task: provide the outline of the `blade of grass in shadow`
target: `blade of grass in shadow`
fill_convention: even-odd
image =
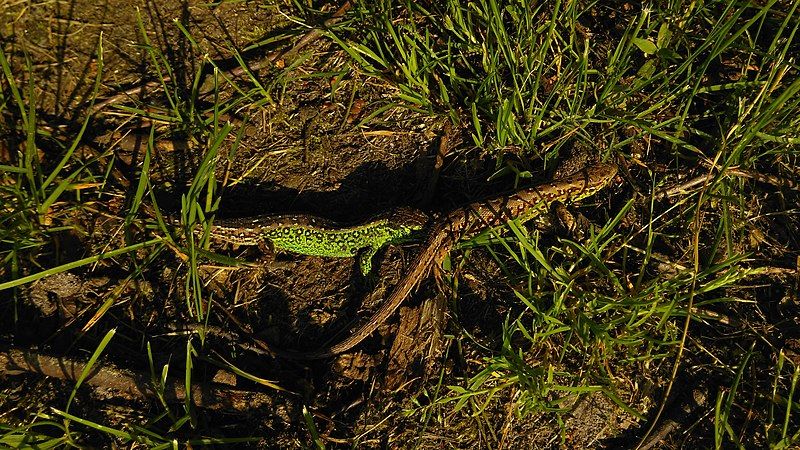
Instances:
[[[169,363],[162,365],[160,376],[156,376],[156,371],[151,344],[148,340],[147,345],[147,355],[151,379],[151,384],[161,405],[164,410],[163,414],[169,417],[170,421],[174,423],[178,420],[177,419],[171,410],[167,402],[165,393],[166,391],[166,385],[169,369]]]
[[[77,391],[89,374],[99,358],[116,333],[116,328],[109,330],[100,342],[82,370],[68,399],[65,409],[68,412],[74,398],[77,393]]]
[[[48,450],[62,447],[71,440],[69,436],[61,423],[50,420],[38,420],[35,422],[17,427],[11,427],[5,424],[0,424],[0,444],[15,449]],[[53,429],[60,430],[64,435],[60,437],[54,437],[49,434],[44,434],[53,431]],[[44,430],[41,432],[36,430],[40,428]]]
[[[53,182],[70,159],[78,146],[81,142],[92,115],[88,113],[71,144],[59,162],[52,170],[50,174],[42,184],[41,188],[44,193],[49,185]],[[102,33],[100,33],[98,47],[96,52],[97,56],[97,65],[96,69],[97,73],[95,80],[94,85],[90,94],[90,101],[86,111],[91,111],[97,97],[102,78],[103,70],[103,56]],[[52,195],[40,206],[39,213],[44,214],[57,197],[54,199]],[[60,183],[68,183],[66,179]]]
[[[80,417],[71,414],[66,411],[63,411],[52,407],[52,411],[66,420],[64,421],[74,422],[121,439],[125,442],[134,441],[134,437],[129,433],[110,427],[102,425]],[[77,443],[72,442],[74,446]]]
[[[120,298],[129,286],[132,280],[143,275],[145,267],[157,261],[162,252],[167,247],[164,245],[159,245],[149,252],[144,260],[139,263],[135,264],[135,270],[129,274],[114,287],[109,293],[104,296],[105,298],[102,304],[93,315],[80,330],[81,334],[85,333],[93,327],[108,311]]]
[[[118,256],[161,243],[165,240],[160,237],[144,242],[105,252],[98,255],[92,256],[68,263],[30,275],[13,280],[4,283],[0,283],[0,291],[35,281],[51,275],[101,261],[108,258],[112,258]]]
[[[196,428],[197,424],[195,413],[194,404],[191,393],[192,393],[192,378],[194,367],[193,358],[197,356],[197,353],[193,345],[192,339],[188,339],[186,343],[186,352],[184,372],[185,376],[185,382],[184,387],[185,391],[184,406],[185,414],[184,419],[189,420],[192,428]],[[170,431],[174,431],[180,428],[185,421],[178,420]]]
[[[312,441],[315,447],[320,450],[324,450],[326,448],[323,441],[320,436],[318,431],[315,425],[312,414],[308,409],[306,405],[303,405],[302,410],[304,420],[307,428],[311,436]]]
[[[132,223],[142,203],[145,193],[149,186],[150,172],[150,166],[152,154],[155,147],[154,141],[155,135],[155,127],[151,127],[148,139],[145,148],[144,157],[141,168],[139,171],[139,178],[134,196],[131,200],[131,205],[124,219],[124,231],[128,234]]]
[[[155,47],[151,43],[146,29],[144,25],[139,7],[136,7],[136,23],[139,29],[141,38],[144,43],[142,46],[150,58],[163,90],[165,96],[174,114],[174,117],[182,121],[183,117],[180,113],[179,102],[167,85],[168,81],[173,81],[174,77],[171,66],[162,53]],[[166,72],[166,77],[163,73]],[[163,60],[161,63],[159,59]]]
[[[186,228],[186,237],[189,242],[187,249],[189,258],[189,273],[185,281],[186,301],[190,314],[199,321],[203,321],[205,316],[202,298],[203,293],[201,277],[198,272],[199,256],[198,249],[195,245],[195,237],[192,230],[199,218],[204,221],[205,212],[212,212],[217,209],[220,199],[216,195],[217,184],[214,172],[219,151],[222,144],[232,129],[232,125],[226,123],[214,136],[209,148],[197,170],[188,192],[182,196],[182,222]],[[205,188],[205,206],[201,206],[201,197]],[[207,241],[208,232],[206,227],[202,240]]]
[[[736,447],[742,449],[744,448],[738,437],[731,426],[729,420],[732,412],[733,402],[743,375],[746,368],[754,352],[755,344],[753,341],[748,352],[740,363],[729,391],[727,393],[719,392],[715,406],[714,423],[716,448],[723,448],[723,439],[726,434]]]
[[[249,373],[241,369],[230,362],[217,352],[213,352],[218,360],[211,358],[203,358],[203,359],[227,370],[229,370],[236,374],[253,382],[275,390],[287,393],[296,394],[283,388],[277,384],[277,382],[268,380]]]
[[[782,450],[791,448],[795,448],[797,443],[800,442],[800,428],[791,435],[790,427],[797,422],[792,415],[793,410],[800,408],[799,403],[794,400],[800,378],[800,365],[794,364],[786,356],[785,351],[780,351],[773,382],[772,397],[769,409],[769,417],[766,424],[766,434],[771,437],[770,441],[775,443],[772,448],[776,450]],[[781,375],[784,365],[787,361],[795,367],[789,382],[789,387],[787,392],[779,387],[780,383]],[[776,416],[775,407],[781,404],[785,405],[783,424],[776,422],[780,419]]]

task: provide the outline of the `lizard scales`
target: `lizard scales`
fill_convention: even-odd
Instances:
[[[349,226],[344,226],[315,216],[301,215],[260,216],[248,218],[228,219],[217,221],[210,227],[209,235],[212,239],[240,245],[260,245],[266,242],[276,249],[312,256],[339,257],[348,257],[359,256],[359,264],[364,275],[371,271],[371,260],[377,250],[389,243],[396,243],[405,239],[413,232],[422,229],[428,221],[428,216],[417,210],[401,207],[375,217],[363,223]]]
[[[279,352],[284,356],[303,359],[317,359],[329,357],[349,350],[358,344],[371,334],[397,310],[403,301],[420,281],[426,278],[431,268],[440,263],[456,242],[488,228],[502,225],[513,219],[526,222],[543,213],[547,212],[551,204],[556,201],[566,202],[579,200],[593,195],[607,185],[617,173],[617,166],[609,163],[600,163],[589,167],[573,175],[512,193],[476,202],[455,210],[445,216],[434,225],[429,233],[426,241],[403,277],[395,287],[390,296],[370,318],[367,322],[342,341],[325,349],[307,353]]]

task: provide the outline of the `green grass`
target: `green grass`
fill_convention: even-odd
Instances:
[[[752,261],[740,249],[747,232],[747,187],[741,180],[725,176],[725,169],[733,166],[758,170],[768,155],[790,166],[797,129],[800,78],[790,55],[798,25],[796,3],[785,11],[772,2],[759,6],[730,1],[701,5],[675,2],[675,8],[645,8],[618,35],[607,36],[595,47],[577,21],[592,12],[578,1],[531,9],[522,4],[487,1],[463,5],[454,1],[429,11],[415,4],[357,4],[358,20],[329,33],[367,75],[391,79],[408,108],[457,116],[456,110],[470,111],[473,144],[494,153],[501,168],[508,148],[521,148],[526,154],[543,158],[545,163],[570,146],[605,144],[605,153],[634,164],[640,156],[628,154],[630,145],[642,141],[664,148],[662,157],[713,165],[716,176],[665,211],[644,196],[635,206],[651,209],[642,229],[617,232],[620,215],[586,245],[563,241],[546,255],[517,231],[515,244],[505,244],[510,256],[500,260],[506,273],[515,273],[528,288],[514,293],[525,308],[507,319],[500,355],[487,355],[483,369],[429,402],[433,407],[456,411],[468,407],[470,417],[482,416],[492,401],[505,402],[514,397],[514,408],[522,415],[546,411],[564,412],[565,397],[579,397],[593,391],[604,391],[617,403],[612,375],[603,361],[615,361],[616,370],[639,370],[668,358],[677,370],[688,330],[683,319],[711,325],[714,319],[703,312],[719,303],[745,301],[730,293],[762,273],[758,266],[766,261]],[[675,274],[654,274],[654,247],[684,241],[695,254],[671,254],[667,258],[679,268]],[[718,415],[717,445],[740,444],[729,423],[729,414]],[[727,60],[750,62],[725,77],[713,70]],[[528,361],[523,355],[546,347],[556,360]],[[644,185],[658,188],[664,181],[654,172]],[[504,266],[509,259],[516,267]]]
[[[20,287],[56,273],[102,264],[122,272],[125,282],[153,279],[171,253],[183,255],[175,276],[183,302],[172,302],[183,321],[207,325],[213,317],[206,306],[217,299],[200,267],[207,261],[233,265],[236,259],[211,253],[207,242],[189,231],[214,216],[228,187],[247,176],[227,171],[238,155],[249,119],[288,102],[308,83],[330,79],[326,100],[345,103],[348,118],[357,94],[378,85],[391,95],[374,96],[347,132],[389,129],[406,120],[435,117],[453,121],[465,138],[448,158],[483,168],[478,176],[516,185],[555,166],[577,148],[621,166],[619,181],[580,208],[595,225],[585,238],[533,231],[511,224],[500,236],[463,244],[451,256],[454,318],[469,295],[463,279],[486,264],[471,254],[484,250],[499,273],[503,322],[490,325],[499,335],[485,336],[452,320],[447,359],[437,379],[420,384],[381,419],[400,429],[390,442],[428,447],[439,434],[457,445],[504,444],[509,424],[545,418],[558,426],[549,441],[568,445],[570,414],[579,401],[602,395],[629,419],[647,424],[654,410],[645,408],[643,385],[653,384],[656,411],[676,385],[680,370],[701,370],[723,381],[711,394],[713,427],[689,442],[708,447],[794,447],[800,440],[797,387],[800,368],[782,346],[794,336],[776,330],[764,310],[793,307],[760,291],[771,285],[773,296],[784,282],[773,268],[790,272],[798,253],[797,241],[779,231],[797,226],[797,192],[784,187],[797,180],[796,156],[800,138],[800,77],[796,59],[800,13],[798,2],[676,1],[632,9],[595,2],[448,1],[427,6],[412,2],[355,2],[343,21],[322,31],[327,46],[307,49],[267,71],[251,72],[246,54],[291,44],[320,14],[300,3],[273,6],[288,22],[240,47],[228,41],[226,50],[245,75],[234,80],[216,60],[203,55],[186,81],[151,35],[147,19],[137,14],[138,43],[150,75],[161,87],[142,99],[115,106],[114,113],[150,123],[146,148],[119,214],[124,239],[103,249],[86,244],[84,256],[62,261],[57,235],[78,228],[67,217],[96,214],[92,205],[105,196],[120,195],[121,187],[113,185],[113,155],[76,156],[95,117],[87,116],[63,134],[48,123],[40,105],[34,65],[13,43],[0,45],[0,116],[14,158],[1,164],[0,206],[0,289],[10,292],[14,322],[20,309]],[[159,406],[149,421],[113,427],[69,411],[80,381],[65,402],[0,430],[0,443],[36,442],[41,447],[80,443],[92,436],[162,448],[182,443],[201,445],[248,442],[253,436],[208,436],[203,414],[187,395],[183,405],[168,404],[164,391],[168,372],[182,371],[186,392],[211,363],[302,407],[293,425],[302,445],[323,449],[331,436],[319,429],[326,405],[298,399],[257,365],[242,366],[210,345],[202,331],[180,338],[181,357],[159,366],[150,340],[139,347],[148,363]],[[173,175],[189,170],[179,212],[181,227],[173,226],[155,195],[164,175],[155,173],[158,140],[180,138],[194,144],[188,167],[174,167]],[[121,326],[124,288],[105,295],[84,327],[96,356],[118,345],[109,332]],[[169,24],[197,56],[211,53],[194,29],[177,20]],[[90,108],[100,94],[106,70],[100,57],[88,102]],[[658,194],[691,178],[709,176],[666,199]],[[740,174],[765,174],[788,183],[782,186],[746,178]],[[351,438],[360,424],[343,425]],[[367,430],[354,443],[370,442]],[[84,372],[103,360],[92,357]],[[141,339],[124,331],[129,342]]]

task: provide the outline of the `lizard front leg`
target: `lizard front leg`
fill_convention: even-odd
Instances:
[[[372,259],[377,252],[379,248],[374,246],[366,247],[360,251],[357,258],[358,260],[359,267],[363,276],[366,277],[369,275],[372,270]]]

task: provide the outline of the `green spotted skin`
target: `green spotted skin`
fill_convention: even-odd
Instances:
[[[210,228],[209,235],[212,239],[240,245],[268,245],[274,249],[307,255],[330,257],[350,257],[359,256],[359,266],[364,276],[371,272],[373,255],[384,245],[401,242],[426,225],[428,218],[424,213],[410,208],[398,208],[359,224],[348,226],[343,226],[321,218],[307,215],[261,216],[249,218],[228,219],[217,221]]]

